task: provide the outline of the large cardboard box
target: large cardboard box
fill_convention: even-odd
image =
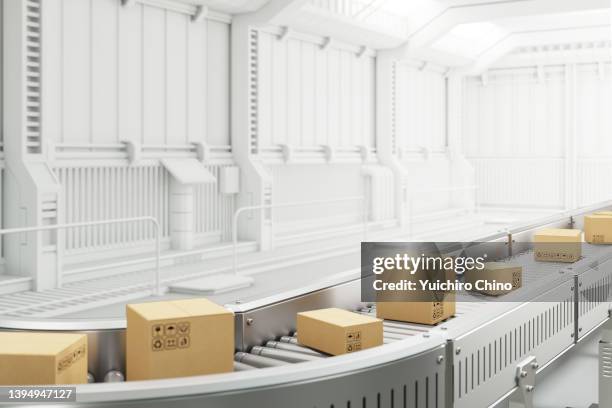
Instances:
[[[445,320],[454,315],[456,310],[454,293],[446,293],[440,301],[420,302],[422,301],[394,302],[377,302],[376,307],[377,317],[384,319],[423,324],[433,325]]]
[[[563,262],[575,262],[580,259],[582,247],[582,231],[575,229],[557,229],[551,228],[549,229],[543,229],[536,232],[534,238],[534,255],[536,261]]]
[[[228,372],[233,371],[234,339],[234,316],[232,312],[206,299],[186,299],[178,300],[127,305],[127,333],[126,338],[127,380],[135,380],[156,379]]]
[[[594,244],[612,244],[612,212],[600,212],[584,216],[584,227],[585,241]]]
[[[470,283],[474,286],[478,280],[483,280],[490,284],[497,283],[511,283],[513,287],[509,290],[485,287],[479,290],[474,287],[474,291],[485,294],[496,296],[506,294],[521,287],[522,285],[522,266],[504,262],[487,262],[482,270],[473,269],[467,270],[464,275],[464,282]]]
[[[0,385],[58,385],[87,383],[87,335],[66,333],[32,332],[0,332]]]
[[[381,345],[383,344],[383,325],[382,320],[336,308],[330,308],[298,313],[297,318],[298,343],[332,355],[338,355],[357,351]]]

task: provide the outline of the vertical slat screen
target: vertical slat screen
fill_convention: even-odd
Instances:
[[[163,167],[154,164],[128,167],[120,166],[59,167],[54,170],[62,186],[64,217],[66,223],[148,216],[154,216],[160,224],[162,237],[169,237],[169,175]],[[65,234],[65,247],[68,252],[72,251],[132,245],[155,239],[154,229],[151,223],[138,222],[121,224],[76,228],[67,230]],[[194,221],[196,234],[209,234],[218,235],[219,239],[229,241],[230,237],[231,221],[235,207],[235,196],[218,193],[218,184],[206,184],[195,188],[194,201],[195,214]],[[206,167],[218,178],[221,165],[211,165]]]

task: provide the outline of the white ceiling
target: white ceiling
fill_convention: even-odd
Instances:
[[[540,33],[553,32],[563,33],[568,31],[575,32],[579,31],[592,33],[591,41],[600,41],[610,38],[610,31],[592,29],[609,27],[610,17],[610,10],[588,10],[568,13],[558,13],[542,15],[529,15],[525,16],[494,19],[490,21],[461,24],[455,26],[430,45],[433,49],[459,55],[466,58],[476,59],[506,39],[519,34],[532,34],[535,44],[540,42],[536,39]],[[582,35],[580,41],[586,40]]]
[[[342,41],[355,42],[377,49],[402,47],[407,55],[430,55],[440,60],[434,62],[450,66],[487,66],[518,48],[530,45],[530,40],[535,45],[540,46],[547,41],[553,41],[557,33],[565,44],[575,38],[576,44],[591,41],[606,41],[610,39],[610,0],[605,0],[180,0],[208,5],[212,9],[232,14],[255,12],[267,5],[280,9],[291,4],[298,5],[295,12],[273,22],[315,34],[333,37]],[[365,11],[351,21],[351,16],[338,14],[338,9],[348,8]],[[336,5],[335,9],[325,9],[330,5]]]

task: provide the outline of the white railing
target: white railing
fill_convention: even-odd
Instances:
[[[348,197],[326,200],[320,200],[274,204],[245,206],[238,208],[235,212],[232,221],[232,241],[233,261],[232,266],[233,274],[236,275],[238,271],[237,259],[238,255],[237,251],[238,237],[238,220],[240,215],[246,211],[293,207],[304,207],[317,205],[356,201],[363,201],[363,213],[362,217],[363,229],[363,239],[367,240],[368,216],[368,203],[367,196],[356,196],[354,197]]]
[[[159,224],[156,218],[148,216],[139,217],[114,219],[72,223],[59,224],[40,226],[0,229],[0,237],[8,234],[34,232],[44,231],[59,230],[81,227],[89,227],[101,225],[105,225],[138,222],[146,222],[150,223],[154,226],[156,241],[155,252],[156,250],[155,261],[155,270],[154,283],[155,293],[159,295],[163,294],[161,289],[160,266],[160,245],[161,237]],[[56,269],[56,288],[62,288],[62,282],[63,272],[59,264],[59,246],[62,245],[61,241],[58,236],[56,243],[58,250],[57,259],[58,257],[58,265]]]

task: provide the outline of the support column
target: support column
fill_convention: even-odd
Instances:
[[[273,204],[272,197],[272,180],[265,167],[259,159],[257,92],[257,33],[251,29],[249,16],[237,16],[232,23],[231,47],[232,113],[232,152],[237,163],[241,168],[241,189],[237,199],[237,207],[256,206],[268,206]],[[272,241],[271,214],[271,209],[255,209],[242,214],[238,220],[238,240],[250,240],[259,242],[260,250],[270,249]]]
[[[274,204],[273,195],[273,180],[266,167],[261,161],[259,155],[258,122],[259,117],[258,94],[258,47],[257,28],[266,25],[286,25],[290,18],[309,0],[271,0],[256,12],[233,17],[231,28],[231,81],[232,85],[231,100],[231,142],[234,159],[241,168],[241,190],[237,199],[238,208],[246,206],[270,206]],[[239,218],[239,239],[244,240],[254,240],[258,242],[261,250],[269,249],[273,246],[272,217],[273,209],[265,208],[245,212]]]
[[[45,160],[44,152],[41,105],[42,95],[43,54],[41,37],[42,33],[42,0],[3,1],[2,25],[3,33],[3,146],[5,160],[2,209],[4,222],[3,228],[48,225],[60,222],[59,194],[60,186]],[[39,291],[61,286],[61,250],[63,243],[61,232],[34,232],[26,234],[14,234],[6,236],[3,240],[7,274],[32,277],[32,288]],[[33,23],[26,26],[28,17]]]
[[[463,96],[464,86],[464,78],[461,74],[451,73],[446,77],[446,132],[447,150],[450,162],[450,185],[459,186],[471,186],[476,184],[475,170],[473,166],[466,158],[463,152],[462,141]],[[451,193],[454,197],[454,201],[461,207],[473,208],[477,210],[477,201],[478,191],[459,191],[455,194]]]
[[[377,53],[376,64],[376,140],[377,153],[381,163],[393,171],[395,181],[394,186],[395,195],[394,200],[395,216],[402,227],[408,224],[409,217],[407,205],[407,171],[398,159],[395,128],[396,120],[396,67],[395,50],[386,51],[382,50]]]

